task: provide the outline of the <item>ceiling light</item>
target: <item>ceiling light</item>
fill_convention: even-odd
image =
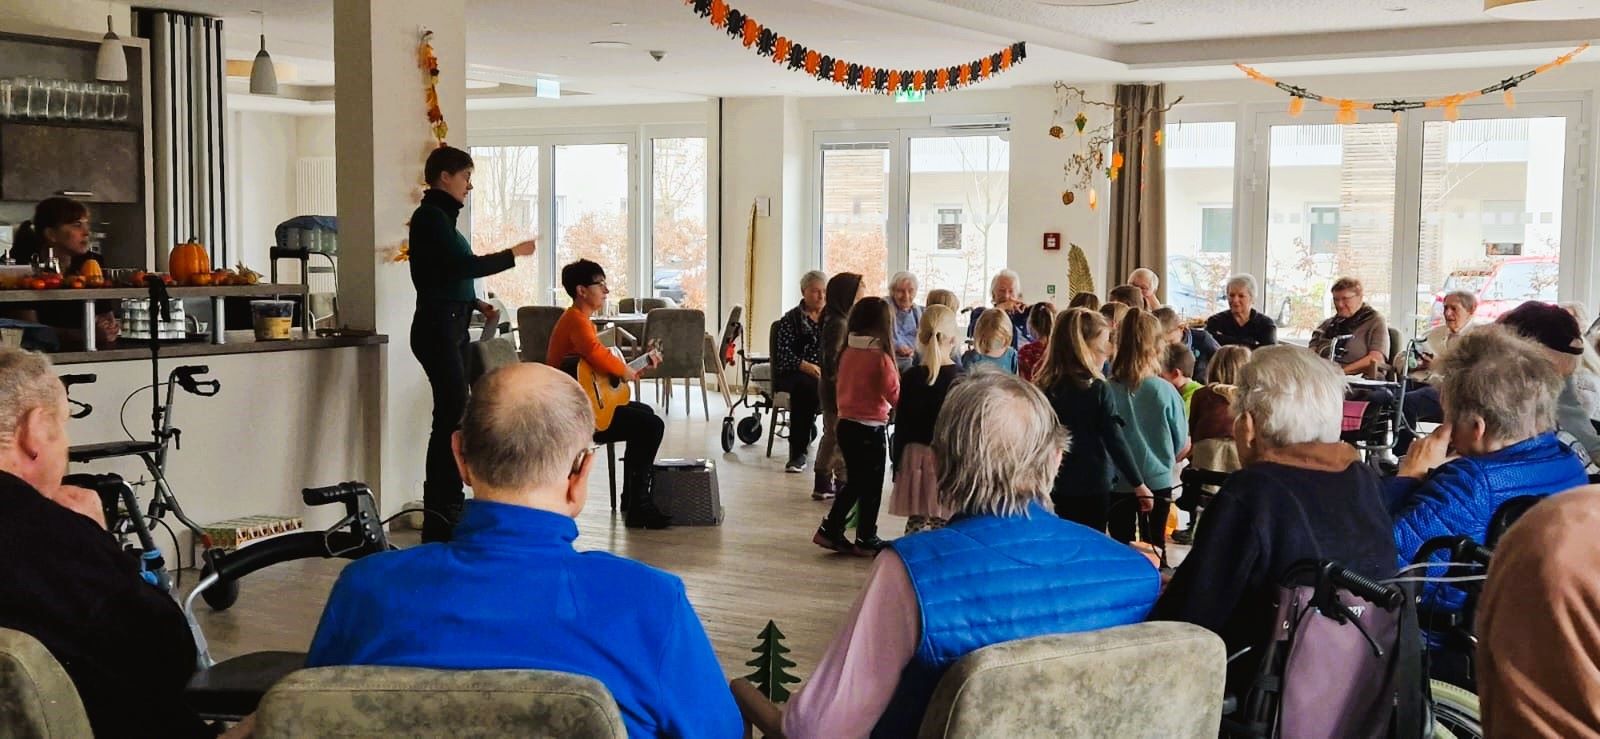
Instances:
[[[627,48],[631,45],[627,42],[617,41],[592,41],[589,45],[596,48],[615,49],[622,49]]]
[[[126,59],[120,39],[112,30],[112,16],[107,14],[107,31],[100,44],[97,55],[96,68],[96,79],[100,81],[115,82],[124,82],[128,80],[128,73]]]
[[[1392,6],[1384,8],[1385,11],[1390,12],[1404,12],[1408,10],[1408,7],[1398,6]]]
[[[616,28],[623,28],[627,27],[627,23],[623,22],[612,22],[609,27]]]
[[[1039,4],[1044,6],[1070,8],[1106,7],[1132,4],[1138,0],[1034,0]]]
[[[1151,20],[1141,20],[1137,21],[1133,21],[1134,25],[1145,26],[1152,26],[1156,24],[1156,22]]]
[[[535,79],[535,97],[546,99],[559,99],[561,96],[561,86],[558,80],[542,78]]]
[[[1600,0],[1484,0],[1484,12],[1493,17],[1506,20],[1567,20],[1590,19],[1600,17]]]
[[[264,20],[264,12],[259,10],[250,11],[260,17],[260,48],[252,64],[249,90],[251,94],[260,95],[278,95],[278,85],[276,73],[272,60],[265,47]]]

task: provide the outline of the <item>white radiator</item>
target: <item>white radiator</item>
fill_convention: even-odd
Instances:
[[[296,163],[296,215],[335,215],[337,211],[336,204],[336,166],[334,157],[300,157]]]

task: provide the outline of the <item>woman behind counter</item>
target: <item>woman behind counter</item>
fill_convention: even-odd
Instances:
[[[89,249],[90,224],[88,207],[81,202],[65,197],[54,197],[38,202],[33,218],[20,224],[15,233],[11,257],[18,264],[47,263],[53,258],[58,261],[63,276],[79,275],[86,262],[99,259]],[[6,317],[39,323],[54,329],[60,340],[60,349],[81,348],[85,345],[82,327],[82,307],[78,302],[14,303],[8,308]],[[121,331],[115,310],[118,301],[98,301],[95,320],[96,346],[103,348],[116,341]]]

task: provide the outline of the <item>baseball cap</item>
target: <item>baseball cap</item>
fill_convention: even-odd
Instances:
[[[1537,342],[1554,351],[1575,355],[1583,354],[1583,341],[1580,328],[1576,319],[1564,309],[1548,303],[1529,301],[1501,315],[1496,323],[1508,326],[1522,335]]]

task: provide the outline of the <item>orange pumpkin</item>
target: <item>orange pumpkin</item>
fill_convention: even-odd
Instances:
[[[176,246],[172,251],[169,257],[169,270],[175,280],[180,283],[189,284],[194,275],[210,273],[209,255],[201,244],[194,240]]]
[[[102,269],[97,259],[86,259],[78,271],[78,275],[82,277],[87,281],[91,279],[98,279],[103,280],[104,276]]]

